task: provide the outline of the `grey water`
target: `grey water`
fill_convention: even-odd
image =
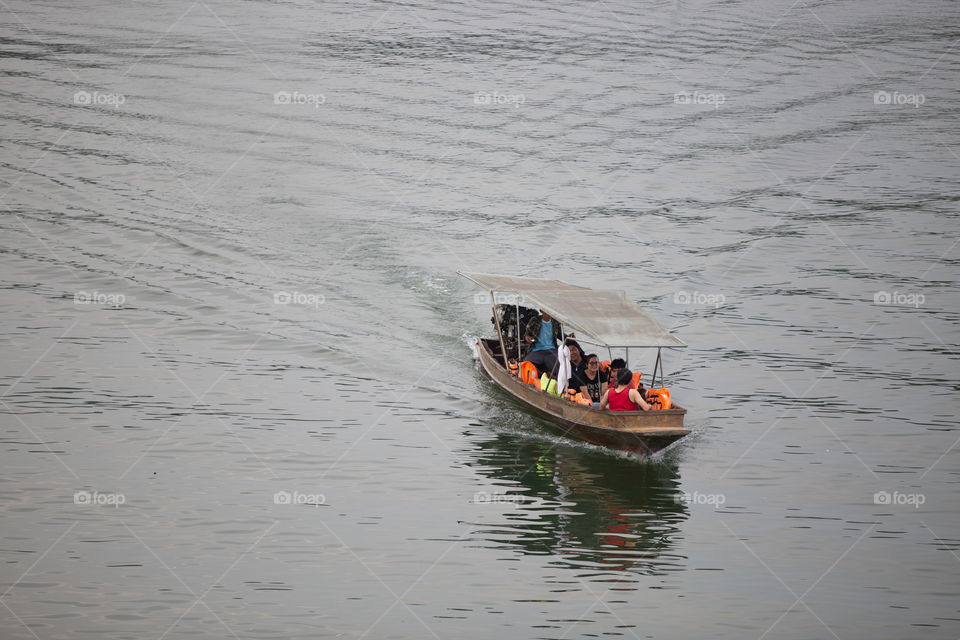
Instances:
[[[399,2],[7,0],[0,4],[0,337],[4,349],[0,375],[0,637],[6,639],[139,638],[957,638],[960,634],[960,435],[957,423],[960,6],[943,1]],[[622,289],[690,347],[665,352],[666,383],[693,433],[662,453],[645,460],[566,439],[510,402],[476,370],[470,342],[492,333],[489,307],[457,270],[554,277],[588,287]],[[650,372],[654,355],[630,351],[631,366]]]

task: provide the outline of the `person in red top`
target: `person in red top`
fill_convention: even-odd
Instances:
[[[600,410],[605,409],[608,405],[611,411],[636,411],[640,410],[647,411],[651,410],[651,405],[647,403],[638,391],[629,387],[633,374],[629,369],[624,368],[619,371],[616,387],[610,387],[603,395],[600,402]]]

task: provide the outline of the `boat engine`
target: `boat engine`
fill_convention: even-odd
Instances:
[[[529,320],[538,315],[538,310],[525,307],[519,307],[520,316],[519,329],[520,333],[518,336],[517,306],[509,304],[502,304],[495,306],[507,354],[516,354],[518,341],[521,342],[521,357],[525,356],[530,346],[522,342],[522,334]],[[495,324],[494,318],[491,316],[491,323]]]

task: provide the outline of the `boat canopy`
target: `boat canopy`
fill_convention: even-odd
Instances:
[[[492,294],[496,292],[517,294],[521,299],[517,302],[523,306],[543,309],[566,326],[596,339],[600,345],[610,347],[632,347],[679,348],[688,346],[671,334],[638,305],[627,298],[623,290],[595,290],[575,285],[558,280],[476,273],[457,272],[478,284]]]

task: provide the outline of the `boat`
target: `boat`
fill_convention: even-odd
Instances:
[[[510,359],[520,360],[521,326],[525,312],[536,313],[535,309],[542,309],[559,321],[566,331],[574,330],[577,341],[606,349],[612,358],[612,349],[625,349],[628,364],[630,349],[657,349],[649,386],[654,389],[658,371],[663,386],[662,349],[683,348],[687,345],[664,328],[621,290],[595,290],[558,280],[458,271],[460,275],[474,282],[486,291],[486,295],[478,295],[477,300],[489,299],[493,312],[492,320],[497,332],[496,338],[477,338],[475,345],[480,370],[514,400],[568,437],[598,445],[641,455],[649,455],[665,448],[690,433],[684,426],[685,409],[671,399],[670,408],[650,411],[612,411],[578,403],[541,390],[539,385],[528,384],[510,371]]]

